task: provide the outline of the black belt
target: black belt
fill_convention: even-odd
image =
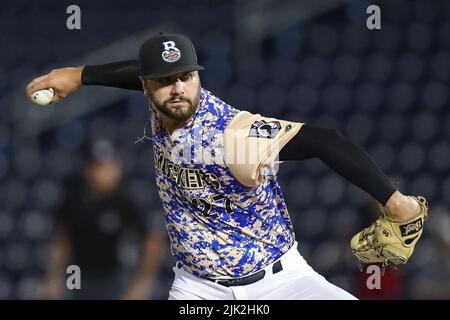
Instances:
[[[227,287],[234,286],[239,286],[248,285],[256,282],[264,278],[266,272],[265,270],[261,270],[256,273],[251,275],[239,278],[232,279],[218,280],[210,280],[212,281],[219,284]],[[281,262],[282,261],[278,261],[273,264],[272,269],[273,274],[275,274],[283,270],[283,268]]]

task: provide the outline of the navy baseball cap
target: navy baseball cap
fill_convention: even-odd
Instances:
[[[178,73],[203,70],[205,68],[198,64],[196,52],[193,43],[187,36],[179,34],[166,34],[162,33],[147,40],[141,45],[139,55],[141,72],[141,76],[145,79],[154,79],[166,77]]]

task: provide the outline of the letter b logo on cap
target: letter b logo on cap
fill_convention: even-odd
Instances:
[[[176,47],[176,45],[174,41],[165,41],[167,42],[163,42],[164,50],[162,53],[162,56],[163,60],[170,63],[178,61],[181,55],[181,54],[180,50]]]

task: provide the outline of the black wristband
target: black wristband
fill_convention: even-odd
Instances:
[[[91,78],[90,79],[91,72],[90,70],[91,66],[87,65],[86,64],[83,68],[81,75],[81,81],[82,85],[91,85],[93,84]]]

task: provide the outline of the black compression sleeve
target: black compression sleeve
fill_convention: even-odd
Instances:
[[[280,151],[279,158],[281,161],[292,160],[302,160],[314,158],[318,158],[328,166],[342,176],[351,182],[370,194],[384,206],[388,200],[395,191],[394,187],[386,176],[365,151],[361,148],[341,135],[338,131],[330,129],[326,129],[303,125],[299,133],[287,143],[287,145]]]
[[[114,87],[132,90],[138,90],[142,91],[142,86],[139,79],[140,71],[139,60],[126,60],[128,61],[123,61],[100,65],[86,65],[83,69],[81,80],[83,85],[97,85]]]

